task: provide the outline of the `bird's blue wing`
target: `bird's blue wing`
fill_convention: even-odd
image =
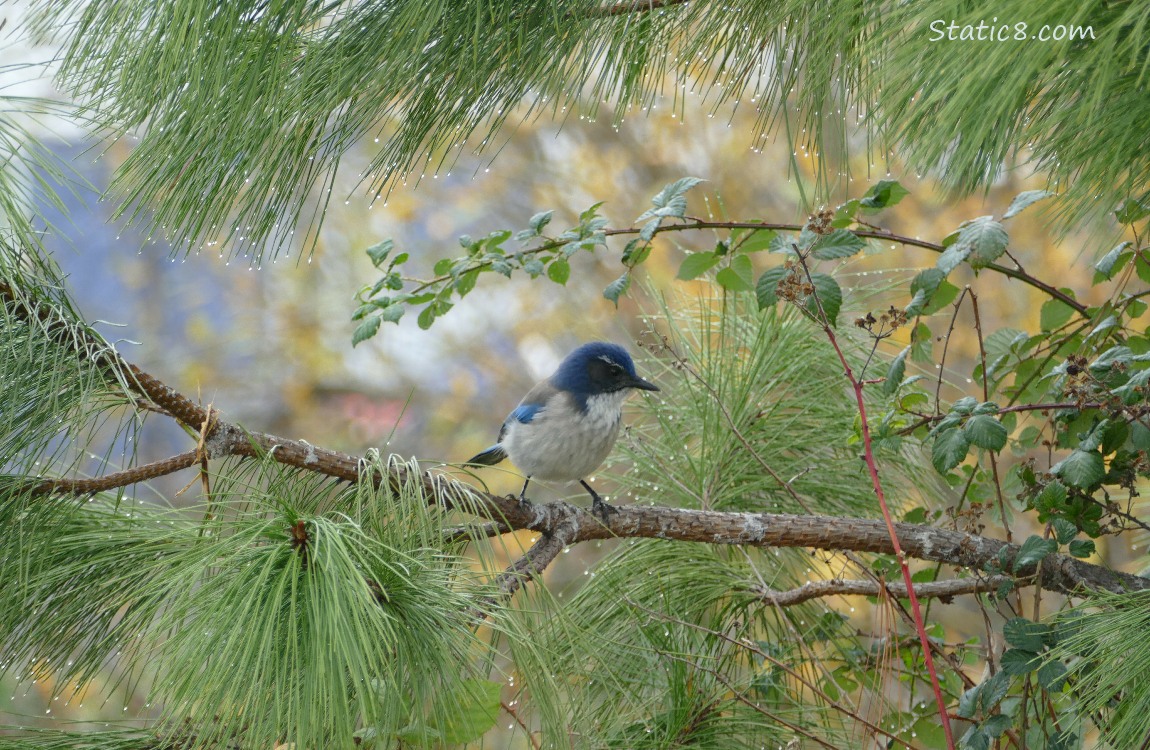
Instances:
[[[538,413],[545,408],[542,404],[533,403],[531,404],[523,403],[516,407],[511,413],[506,421],[509,422],[513,420],[524,424],[529,423],[533,420]]]
[[[473,457],[465,463],[484,465],[494,465],[507,458],[507,453],[502,444],[510,425],[514,423],[527,424],[532,422],[546,407],[546,401],[554,394],[554,388],[545,382],[536,386],[510,414],[502,425],[496,444]]]

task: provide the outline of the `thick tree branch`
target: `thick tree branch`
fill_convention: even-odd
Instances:
[[[236,456],[273,459],[279,463],[351,482],[359,481],[363,472],[371,471],[371,481],[396,488],[415,482],[429,500],[447,509],[457,509],[504,524],[510,529],[529,529],[544,535],[528,554],[505,574],[508,587],[513,573],[521,581],[523,572],[541,570],[565,546],[586,541],[613,538],[646,538],[715,544],[738,544],[757,547],[797,547],[891,554],[894,547],[882,520],[694,510],[654,506],[622,506],[605,521],[586,510],[563,502],[544,505],[520,503],[515,496],[498,496],[480,491],[444,475],[422,471],[415,475],[400,464],[381,471],[364,459],[294,440],[246,430],[214,415],[203,441],[208,459]],[[996,539],[926,526],[896,522],[895,531],[906,556],[981,571],[1001,564],[1001,570],[1011,570],[1019,547]],[[94,337],[76,344],[79,350],[108,372],[109,381],[126,384],[132,395],[142,396],[198,434],[208,415],[207,410],[120,357],[119,353]],[[1044,589],[1064,594],[1085,594],[1092,590],[1118,592],[1150,589],[1150,579],[1108,569],[1057,553],[1044,559],[1036,583]],[[41,309],[32,309],[0,281],[0,298],[19,314],[54,328],[72,325]],[[64,482],[99,482],[108,489],[132,483],[126,480],[140,468],[93,480],[61,480],[55,491],[68,491]],[[176,471],[183,461],[195,465],[196,451],[173,458],[165,473]],[[1036,575],[1033,563],[1015,572],[1023,577]],[[73,491],[88,493],[92,485],[77,485]]]

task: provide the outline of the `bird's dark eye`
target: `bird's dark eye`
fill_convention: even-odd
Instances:
[[[608,369],[610,376],[616,377],[622,374],[623,370],[619,365],[615,364],[611,364]]]

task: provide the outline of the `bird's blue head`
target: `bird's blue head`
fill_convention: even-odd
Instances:
[[[625,349],[612,343],[592,342],[578,347],[563,360],[551,381],[556,388],[573,393],[584,407],[588,397],[603,394],[613,393],[628,389],[638,389],[658,392],[658,387],[638,376],[631,357]]]

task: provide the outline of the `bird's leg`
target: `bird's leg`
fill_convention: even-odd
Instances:
[[[588,492],[592,498],[592,512],[600,517],[605,523],[610,513],[618,512],[618,510],[603,500],[589,485],[586,481],[580,479],[580,483]]]
[[[518,500],[521,508],[529,504],[525,496],[530,480],[530,476],[528,476],[525,481],[522,489],[519,495]]]

